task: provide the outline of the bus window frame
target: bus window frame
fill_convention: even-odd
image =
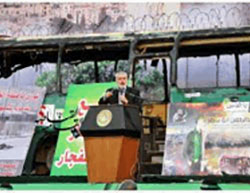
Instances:
[[[230,54],[233,55],[235,60],[235,68],[232,69],[234,69],[235,79],[236,81],[235,86],[219,86],[218,81],[220,80],[216,79],[216,85],[215,87],[211,86],[205,87],[185,87],[183,88],[178,86],[178,76],[179,78],[178,69],[178,60],[182,58],[195,57],[193,58],[201,56],[199,54],[195,55],[191,55],[187,57],[180,57],[182,56],[177,57],[176,62],[176,76],[177,74],[176,80],[176,84],[175,84],[178,89],[184,90],[189,91],[187,90],[192,90],[196,91],[213,89],[232,88],[249,88],[250,86],[243,86],[241,83],[241,76],[242,76],[240,68],[241,68],[240,60],[239,55],[246,54],[250,54],[250,52],[239,53],[235,52]],[[216,56],[217,58],[218,61],[220,57],[220,56],[227,55],[231,55],[227,53],[220,53],[215,55],[216,54],[206,55],[207,56]],[[219,69],[217,66],[216,70],[216,74],[218,73],[218,69]],[[185,74],[186,77],[186,73],[188,73],[187,71]],[[173,64],[171,63],[171,65],[175,65]],[[172,76],[171,72],[170,75],[171,76]],[[218,78],[217,76],[216,78]]]
[[[140,60],[147,59],[152,61],[157,59],[158,60],[162,60],[162,62],[163,72],[162,70],[164,81],[163,79],[164,84],[163,87],[164,93],[164,97],[163,99],[158,101],[159,100],[157,100],[153,102],[160,103],[168,103],[170,100],[170,95],[169,97],[170,89],[170,83],[168,75],[168,69],[166,59],[169,59],[170,63],[169,67],[171,68],[171,58],[169,53],[168,52],[164,53],[158,54],[159,55],[161,56],[155,57],[157,54],[150,54],[152,53],[146,54],[139,56],[134,57],[134,61],[135,61],[132,65],[132,69],[133,69],[131,73],[132,77],[132,87],[136,87],[135,83],[136,65],[138,65],[138,61]],[[171,77],[171,72],[169,68],[170,74]]]

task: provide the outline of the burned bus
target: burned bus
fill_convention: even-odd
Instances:
[[[2,167],[4,181],[11,178],[10,183],[16,183],[14,179],[6,176],[20,176],[32,179],[36,176],[42,177],[47,176],[47,183],[56,178],[58,183],[62,183],[62,179],[66,179],[73,184],[80,180],[85,182],[85,189],[116,189],[117,184],[92,186],[84,179],[88,174],[83,139],[74,135],[79,121],[83,120],[90,106],[98,104],[98,100],[105,90],[114,85],[114,73],[118,71],[126,71],[129,75],[129,84],[140,91],[143,104],[141,119],[143,127],[141,131],[139,154],[137,164],[133,171],[133,176],[137,184],[138,189],[176,189],[176,182],[179,189],[198,189],[213,188],[230,189],[232,184],[237,189],[250,189],[244,183],[249,181],[249,156],[249,139],[250,131],[248,125],[249,121],[250,81],[249,49],[250,39],[250,27],[238,28],[212,29],[192,31],[160,32],[71,35],[63,35],[43,37],[20,37],[16,38],[6,37],[1,39],[0,49],[1,67],[0,75],[2,80],[12,76],[16,72],[31,66],[36,67],[43,65],[54,65],[53,70],[44,73],[38,77],[37,85],[47,87],[47,91],[41,89],[36,92],[32,90],[25,96],[22,88],[15,92],[21,94],[15,95],[13,89],[3,87],[2,96],[1,124],[11,122],[12,117],[17,117],[17,110],[10,109],[6,102],[12,97],[19,96],[19,100],[39,99],[41,106],[33,108],[32,123],[36,121],[30,129],[30,142],[18,167],[14,154],[11,166],[5,163],[7,159],[3,159]],[[0,144],[6,150],[15,149],[14,145],[5,142]],[[28,104],[19,109],[19,115],[28,114]],[[9,167],[13,167],[14,173],[8,175]],[[20,122],[20,118],[16,118],[14,122]],[[34,113],[38,114],[34,121]],[[190,184],[189,179],[196,182]],[[10,128],[17,129],[17,125]]]

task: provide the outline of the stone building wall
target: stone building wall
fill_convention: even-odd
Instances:
[[[13,36],[34,35],[43,35],[85,33],[127,32],[136,31],[160,31],[183,30],[198,29],[220,27],[245,26],[249,24],[250,20],[249,12],[250,4],[242,3],[226,3],[222,4],[204,3],[0,3],[0,34]]]

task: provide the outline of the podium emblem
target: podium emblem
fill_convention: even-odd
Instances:
[[[101,127],[105,127],[110,124],[110,123],[112,119],[112,112],[110,110],[106,109],[102,110],[97,114],[97,116],[96,121],[98,126]]]

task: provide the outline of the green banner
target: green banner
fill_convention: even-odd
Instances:
[[[51,172],[50,176],[87,176],[87,169],[85,151],[84,142],[84,138],[81,136],[77,138],[74,138],[70,130],[60,131],[59,135],[55,154],[54,158]],[[84,118],[88,110],[88,107],[92,105],[97,105],[99,99],[104,93],[107,88],[113,87],[117,84],[114,82],[109,83],[101,83],[78,85],[71,85],[69,86],[65,105],[63,118],[71,117],[60,125],[60,128],[65,128],[74,127],[79,130],[80,125],[77,125],[76,119],[78,119],[79,124]],[[75,110],[78,109],[76,114],[73,113],[77,111]]]

